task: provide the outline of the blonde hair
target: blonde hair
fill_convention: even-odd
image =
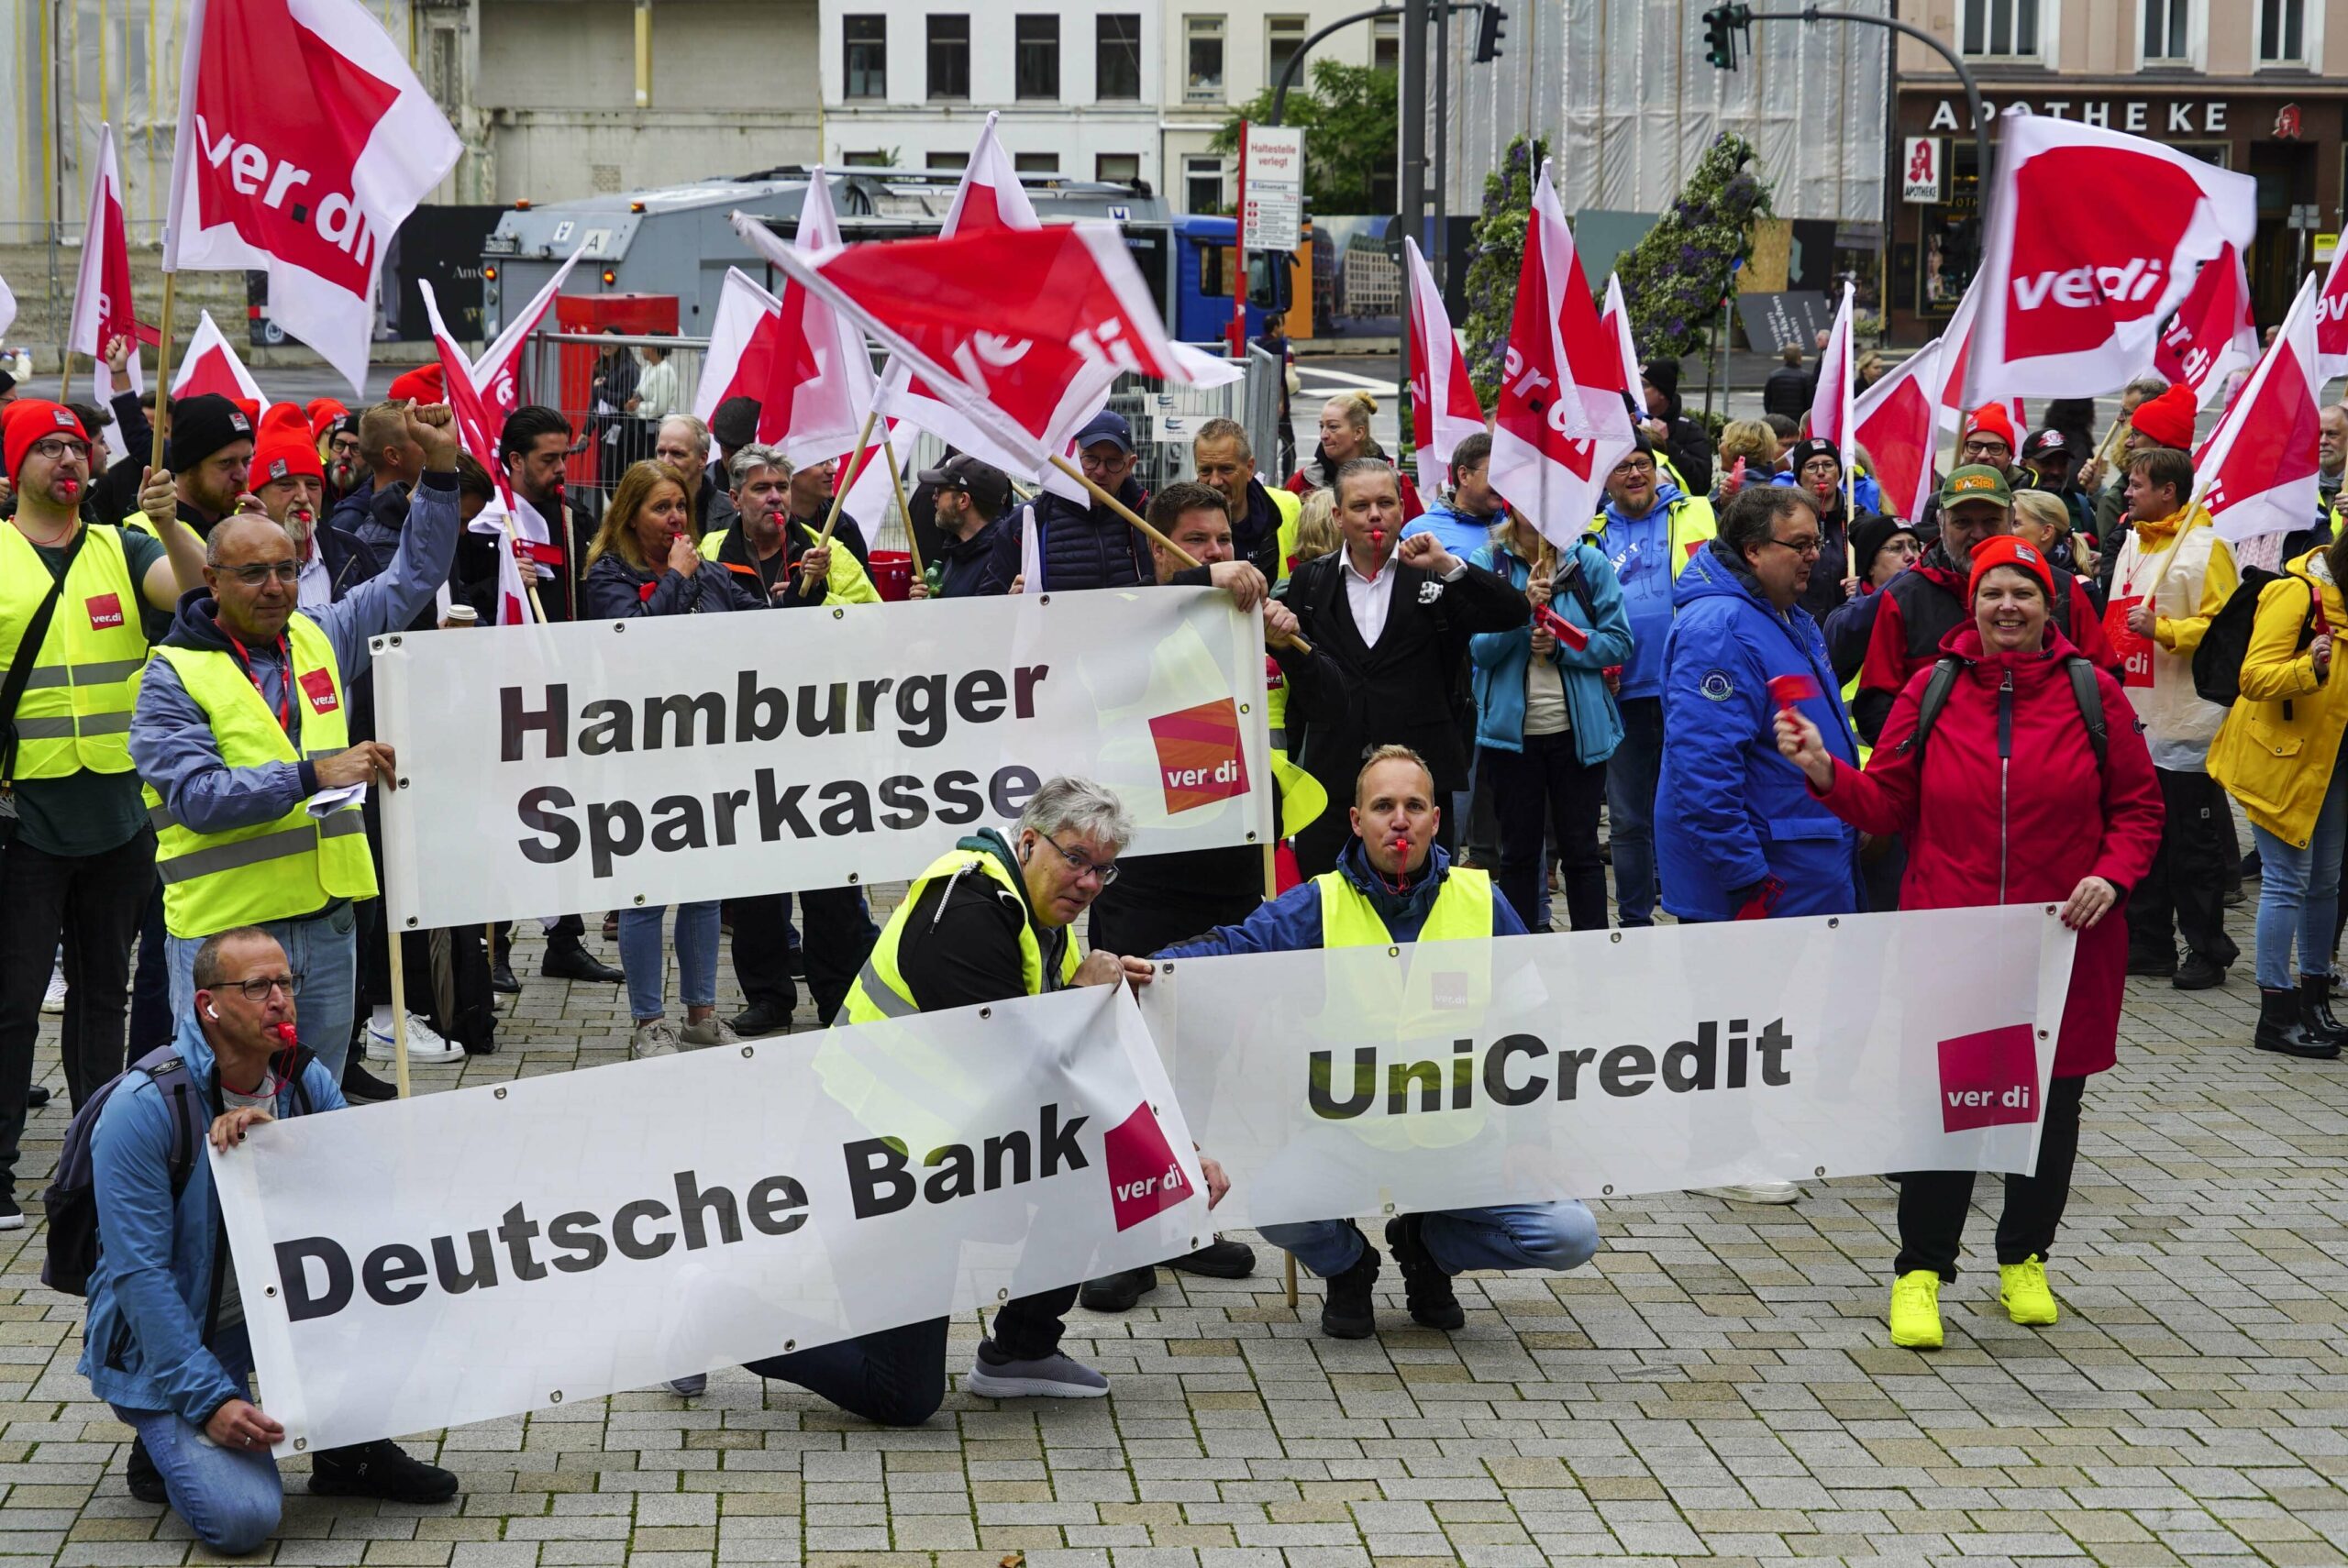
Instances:
[[[1782,449],[1775,432],[1766,422],[1755,420],[1733,420],[1724,424],[1719,442],[1720,466],[1725,471],[1740,456],[1746,459],[1748,468],[1758,466],[1774,467]]]
[[[1371,420],[1378,408],[1377,399],[1367,391],[1356,389],[1333,395],[1324,403],[1324,409],[1330,405],[1343,405],[1345,417],[1348,425],[1368,439]]]
[[[1315,490],[1303,498],[1297,530],[1297,559],[1312,559],[1335,551],[1342,546],[1342,536],[1335,520],[1335,492],[1327,488]]]
[[[2018,522],[2026,514],[2035,525],[2051,529],[2058,540],[2073,530],[2070,511],[2059,497],[2043,491],[2024,490],[2016,491],[2013,496],[2014,513]]]
[[[587,553],[585,564],[590,569],[605,553],[616,553],[629,566],[639,572],[652,569],[644,558],[634,535],[633,524],[637,513],[651,503],[660,484],[674,485],[681,497],[692,494],[684,475],[672,467],[644,459],[630,466],[617,484]]]

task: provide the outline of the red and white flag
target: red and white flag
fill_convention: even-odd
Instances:
[[[126,339],[130,348],[127,369],[129,391],[144,393],[145,386],[139,351],[140,344],[157,342],[158,333],[136,321],[119,167],[111,126],[102,122],[97,156],[94,163],[83,248],[66,346],[69,351],[84,353],[94,360],[94,386],[102,405],[116,393],[112,371],[105,361],[105,347],[117,337]]]
[[[163,271],[266,271],[271,319],[318,352],[362,394],[384,247],[414,208],[454,166],[462,146],[391,38],[359,0],[189,0],[171,198],[162,259]]]
[[[1040,477],[1075,432],[1100,408],[1117,375],[1129,372],[1185,384],[1214,385],[1239,379],[1239,368],[1170,339],[1116,225],[1097,221],[852,246],[810,256],[778,239],[759,221],[737,212],[733,225],[755,250],[847,317],[928,385],[966,436],[956,445],[1006,473]]]
[[[1606,478],[1635,444],[1622,391],[1620,349],[1605,336],[1545,160],[1531,206],[1496,416],[1489,476],[1494,488],[1559,548],[1569,547],[1587,530],[1598,507]]]
[[[2205,410],[2217,403],[2232,370],[2253,364],[2259,355],[2256,327],[2242,252],[2228,243],[2213,260],[2203,266],[2181,305],[2161,331],[2153,362],[2154,370],[2172,383],[2182,381],[2195,389],[2198,406]]]
[[[2182,303],[2200,266],[2216,259],[2226,243],[2245,250],[2256,221],[2256,182],[2160,143],[2067,120],[2032,115],[2008,118],[1987,208],[1989,229],[1977,279],[1984,300],[1961,381],[1967,404],[1999,396],[2083,397],[2114,392],[2151,362],[2162,324]],[[2082,221],[2083,203],[2094,205],[2094,221]]]
[[[210,393],[260,405],[268,402],[259,385],[206,310],[200,314],[198,326],[175,373],[168,394],[174,400]]]
[[[2228,408],[2195,460],[2203,500],[2220,536],[2232,543],[2313,525],[2320,513],[2318,477],[2321,407],[2316,326],[2318,285],[2311,274],[2305,281],[2275,341],[2259,360],[2243,392]]]
[[[781,301],[737,268],[727,269],[696,389],[692,413],[707,425],[721,403],[737,394],[762,398],[770,380],[770,366],[781,336]]]
[[[520,406],[518,375],[525,342],[550,309],[565,281],[587,248],[583,240],[520,313],[509,319],[500,335],[471,366],[471,382],[486,413],[499,421]]]
[[[1406,237],[1411,293],[1410,347],[1413,375],[1410,387],[1412,420],[1419,475],[1437,475],[1449,465],[1454,447],[1469,436],[1485,431],[1485,420],[1458,342],[1453,332],[1444,301],[1414,238]]]
[[[1938,340],[1943,347],[1939,370],[1938,424],[1943,430],[1953,435],[1961,433],[1966,415],[1989,398],[1985,396],[1976,403],[1967,403],[1966,373],[1984,287],[1978,271]],[[2029,427],[2021,397],[2010,394],[2004,399],[2017,433]]]
[[[1600,313],[1601,328],[1615,346],[1622,366],[1622,389],[1641,404],[1641,413],[1645,412],[1642,392],[1643,368],[1638,359],[1630,327],[1627,305],[1620,285],[1619,273],[1610,273]]]
[[[489,470],[496,492],[470,525],[471,531],[496,537],[499,579],[497,624],[528,624],[535,619],[516,555],[550,554],[552,537],[543,518],[515,491],[496,449],[504,416],[489,409],[475,381],[472,365],[446,327],[428,281],[418,284],[442,365],[446,392],[460,445]],[[534,565],[533,573],[542,579],[552,575],[547,565]]]
[[[474,381],[472,363],[450,334],[437,308],[436,293],[428,281],[419,280],[417,284],[442,366],[444,386],[460,444],[471,456],[488,469],[500,499],[512,503],[511,481],[496,454],[503,418],[487,408]]]
[[[2318,377],[2322,382],[2348,374],[2348,245],[2339,245],[2319,294],[2317,326]]]
[[[1880,488],[1884,512],[1912,522],[1920,517],[1933,491],[1939,403],[1942,398],[1945,338],[1939,338],[1913,353],[1855,398],[1853,408],[1853,446],[1865,447],[1872,462],[1872,474]]]
[[[1855,415],[1855,401],[1853,340],[1854,286],[1846,280],[1839,310],[1822,355],[1808,424],[1811,437],[1835,442],[1844,485],[1849,487],[1853,469]]]
[[[795,465],[817,461],[854,448],[878,389],[862,334],[825,301],[803,288],[786,288],[781,298],[779,346],[767,365],[767,384],[753,393],[761,399],[760,439],[781,441],[786,458]],[[820,165],[813,171],[792,241],[803,254],[836,249],[843,241],[825,176]]]

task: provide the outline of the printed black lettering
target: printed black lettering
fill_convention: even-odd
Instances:
[[[437,1281],[442,1290],[451,1295],[461,1294],[478,1287],[493,1287],[498,1283],[490,1233],[485,1230],[472,1230],[467,1237],[472,1266],[471,1273],[460,1272],[455,1251],[455,1238],[444,1235],[432,1238],[432,1251]]]
[[[1579,1070],[1593,1061],[1598,1054],[1594,1048],[1583,1048],[1576,1050],[1560,1050],[1556,1056],[1557,1072],[1556,1099],[1560,1102],[1577,1100]]]
[[[1653,1085],[1648,1081],[1655,1070],[1655,1059],[1652,1052],[1641,1045],[1625,1044],[1608,1051],[1600,1066],[1600,1084],[1607,1094],[1625,1098],[1636,1097]]]
[[[275,1261],[285,1297],[289,1321],[299,1322],[340,1312],[350,1301],[353,1288],[352,1269],[347,1253],[338,1242],[327,1237],[311,1237],[276,1243],[274,1250]],[[322,1287],[313,1291],[308,1265],[314,1259],[325,1271]]]
[[[1048,665],[1020,666],[1013,670],[1015,717],[1021,720],[1032,719],[1036,713],[1034,697],[1035,690],[1048,675]]]
[[[601,1265],[608,1258],[609,1245],[594,1230],[599,1217],[589,1211],[572,1211],[557,1217],[548,1227],[548,1238],[554,1246],[564,1249],[565,1255],[554,1259],[554,1267],[567,1273],[583,1273]]]
[[[750,1226],[765,1234],[778,1236],[792,1233],[805,1224],[807,1198],[803,1187],[790,1176],[777,1176],[763,1179],[750,1188],[745,1200]]]
[[[862,782],[855,779],[839,779],[825,785],[818,797],[826,803],[818,819],[818,826],[828,836],[844,836],[872,832],[872,819],[869,797]]]
[[[1486,1098],[1501,1106],[1519,1106],[1534,1102],[1547,1091],[1547,1079],[1537,1072],[1530,1073],[1521,1086],[1511,1086],[1506,1078],[1511,1057],[1523,1055],[1537,1061],[1550,1052],[1545,1042],[1530,1034],[1518,1033],[1505,1036],[1495,1042],[1485,1055],[1483,1077]]]
[[[709,847],[702,803],[698,796],[674,795],[658,799],[651,807],[656,815],[651,833],[653,848],[665,852]]]
[[[588,702],[581,712],[582,729],[578,742],[581,755],[596,756],[634,751],[634,711],[626,703],[617,700],[601,699]]]
[[[760,685],[757,671],[745,670],[738,672],[735,715],[735,740],[738,743],[771,741],[781,735],[787,726],[789,703],[783,689]]]
[[[895,705],[901,743],[911,748],[924,748],[936,745],[944,738],[947,716],[946,676],[939,674],[928,674],[903,679],[898,687]]]
[[[929,816],[929,805],[919,796],[923,780],[914,776],[894,775],[882,779],[878,788],[879,801],[884,809],[878,819],[882,827],[902,831],[918,828]]]
[[[705,1190],[699,1187],[696,1173],[687,1170],[675,1173],[673,1179],[678,1215],[688,1250],[703,1250],[709,1243],[704,1223],[705,1215],[714,1212],[721,1240],[726,1243],[737,1242],[743,1238],[733,1191],[723,1186],[714,1186]]]
[[[916,1194],[915,1179],[906,1174],[907,1154],[893,1140],[869,1139],[851,1142],[843,1146],[855,1217],[861,1219],[899,1211],[911,1204]]]
[[[924,1198],[931,1203],[939,1203],[976,1193],[975,1157],[968,1145],[954,1143],[933,1151],[925,1157],[925,1165],[936,1168],[924,1185]]]
[[[1041,1158],[1041,1177],[1047,1179],[1058,1174],[1062,1165],[1071,1171],[1088,1169],[1088,1162],[1076,1143],[1076,1134],[1090,1118],[1080,1116],[1063,1125],[1058,1122],[1059,1108],[1056,1102],[1042,1108],[1037,1144]]]
[[[517,806],[518,814],[526,830],[547,836],[551,842],[517,841],[523,856],[537,864],[559,864],[575,855],[581,842],[579,827],[560,812],[572,808],[577,803],[569,790],[554,786],[542,786],[525,792]]]
[[[1474,1069],[1472,1056],[1474,1043],[1471,1039],[1460,1039],[1455,1042],[1455,1055],[1451,1066],[1451,1109],[1467,1110],[1471,1104]]]
[[[1762,1081],[1765,1086],[1781,1087],[1790,1083],[1790,1072],[1784,1063],[1785,1055],[1793,1045],[1793,1038],[1783,1031],[1781,1018],[1772,1021],[1755,1043],[1762,1055]]]
[[[1004,710],[1006,688],[1002,673],[992,668],[976,668],[965,673],[956,687],[954,702],[957,714],[965,723],[974,724],[988,723],[1001,717]]]
[[[990,783],[990,797],[997,816],[1006,819],[1014,819],[1020,814],[1027,801],[1040,787],[1042,781],[1034,772],[1022,766],[1009,765],[997,770]]]
[[[505,1212],[497,1232],[498,1239],[505,1245],[513,1278],[526,1282],[546,1277],[548,1268],[533,1257],[530,1244],[539,1232],[538,1223],[527,1219],[523,1204],[517,1203]]]
[[[714,835],[717,845],[723,847],[733,846],[737,842],[736,818],[738,812],[749,802],[748,790],[735,790],[717,792],[712,796],[712,805],[714,815]]]
[[[805,685],[799,687],[797,729],[803,736],[810,738],[846,734],[849,716],[848,683],[840,680],[823,687]],[[820,716],[814,711],[817,692],[822,692],[827,699],[825,710]]]
[[[692,747],[695,717],[701,718],[703,745],[722,745],[725,729],[725,701],[717,692],[706,692],[694,696],[679,694],[644,699],[644,748],[649,750],[662,749],[664,721],[675,747]]]
[[[870,732],[875,726],[875,714],[880,700],[894,683],[893,678],[861,679],[858,683],[857,714],[856,730],[860,734]]]
[[[376,1249],[369,1254],[360,1269],[363,1286],[371,1300],[387,1307],[403,1305],[419,1298],[426,1292],[428,1269],[422,1253],[413,1247],[393,1242]]]
[[[786,826],[796,838],[810,839],[816,835],[799,808],[808,787],[803,784],[795,784],[777,794],[774,769],[761,767],[755,773],[759,836],[762,842],[773,843],[781,838]]]
[[[1440,1110],[1442,1104],[1443,1073],[1439,1065],[1429,1060],[1406,1064],[1390,1064],[1387,1070],[1387,1115],[1393,1116],[1408,1113],[1410,1089],[1415,1083],[1421,1089],[1420,1110],[1427,1111]]]
[[[670,1214],[667,1206],[655,1200],[640,1199],[625,1204],[615,1213],[612,1222],[613,1242],[622,1255],[640,1262],[661,1256],[670,1249],[677,1238],[672,1232],[661,1230],[648,1239],[638,1233],[639,1222],[665,1219]]]
[[[1699,1024],[1696,1040],[1677,1042],[1665,1052],[1661,1066],[1661,1077],[1665,1087],[1673,1093],[1713,1088],[1717,1064],[1717,1027],[1710,1021]]]
[[[963,825],[978,821],[984,808],[984,802],[975,789],[977,781],[975,774],[956,768],[939,776],[934,787],[938,804],[936,815],[940,823],[950,825]]]
[[[569,726],[566,683],[553,683],[545,688],[545,707],[534,712],[525,709],[523,690],[517,687],[501,688],[501,760],[507,763],[524,760],[524,740],[530,731],[543,732],[546,759],[560,758],[567,754]]]
[[[1319,1051],[1310,1054],[1308,1072],[1308,1101],[1314,1115],[1332,1120],[1352,1119],[1367,1111],[1377,1094],[1378,1054],[1376,1047],[1357,1047],[1354,1053],[1353,1079],[1350,1095],[1341,1100],[1333,1095],[1332,1051]]]
[[[587,808],[592,875],[599,878],[610,877],[615,858],[625,858],[641,847],[643,841],[642,819],[633,802],[623,801],[615,802],[594,802]]]
[[[1008,1180],[1011,1185],[1024,1184],[1032,1178],[1032,1147],[1024,1131],[1015,1131],[1002,1136],[987,1138],[984,1146],[984,1183],[986,1190],[994,1191],[1005,1185],[1004,1167],[1008,1163],[1013,1169]]]

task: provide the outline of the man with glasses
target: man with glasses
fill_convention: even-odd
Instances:
[[[253,1360],[240,1285],[220,1227],[205,1139],[227,1161],[269,1158],[244,1137],[259,1122],[342,1109],[346,1102],[325,1066],[282,1042],[309,990],[301,970],[266,930],[244,925],[209,937],[192,956],[193,992],[181,1007],[173,1042],[142,1058],[101,1107],[91,1143],[90,1180],[103,1245],[89,1276],[82,1375],[135,1435],[126,1477],[132,1496],[172,1508],[213,1551],[233,1556],[254,1551],[278,1530],[283,1488],[271,1451],[284,1429],[249,1398]],[[382,1441],[313,1452],[309,1492],[419,1505],[444,1503],[458,1492],[458,1478]]]
[[[306,977],[305,1043],[340,1081],[352,1034],[357,953],[356,902],[377,895],[360,807],[365,784],[394,778],[391,748],[349,737],[346,685],[371,667],[370,638],[405,627],[447,578],[460,527],[455,434],[448,406],[404,409],[407,433],[426,459],[396,552],[382,572],[339,601],[310,612],[296,609],[301,560],[287,532],[263,513],[241,513],[218,525],[206,543],[202,591],[183,599],[140,688],[128,741],[158,839],[174,1014],[190,1005],[194,955],[204,938],[236,926],[262,925]]]
[[[151,534],[83,524],[79,511],[90,487],[90,442],[79,418],[59,403],[17,398],[0,425],[17,509],[0,529],[0,644],[12,679],[0,687],[0,818],[12,819],[16,836],[0,850],[0,1231],[24,1225],[12,1181],[28,1104],[39,1007],[61,938],[67,985],[60,1047],[69,1096],[75,1107],[123,1067],[130,951],[154,880],[155,845],[127,738],[151,640],[166,627],[183,585],[200,581],[203,548],[191,532],[174,528],[168,546]]]
[[[1138,586],[1155,581],[1146,539],[1112,508],[1093,499],[1080,504],[1047,489],[1035,497],[998,538],[996,573],[1005,581],[1019,574],[1024,529],[1040,528],[1037,552],[1045,581],[1021,585],[1026,593]],[[1135,477],[1137,462],[1129,423],[1121,414],[1103,409],[1075,436],[1085,475],[1138,515],[1146,513],[1149,496]]]
[[[1593,541],[1608,556],[1620,581],[1633,635],[1633,648],[1620,673],[1616,695],[1624,734],[1608,764],[1608,816],[1619,922],[1626,927],[1652,925],[1656,892],[1653,820],[1662,756],[1662,654],[1674,617],[1673,583],[1687,562],[1715,535],[1715,516],[1709,500],[1684,494],[1657,468],[1651,441],[1640,433],[1635,450],[1614,468],[1606,483],[1606,501],[1592,525]]]

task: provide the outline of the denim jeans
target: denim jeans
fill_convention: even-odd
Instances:
[[[1516,1204],[1425,1214],[1423,1224],[1422,1241],[1443,1272],[1536,1268],[1567,1271],[1590,1260],[1599,1246],[1596,1220],[1579,1201],[1567,1200],[1555,1203]],[[1343,1220],[1326,1220],[1259,1226],[1263,1239],[1290,1252],[1315,1275],[1324,1277],[1346,1271],[1360,1255],[1361,1244]]]
[[[283,1491],[273,1453],[266,1449],[249,1451],[224,1449],[214,1443],[200,1428],[172,1410],[142,1410],[115,1406],[116,1418],[133,1428],[163,1480],[170,1505],[213,1551],[233,1556],[255,1551],[276,1531],[282,1517]],[[252,1368],[247,1330],[240,1325],[225,1331],[212,1348],[231,1378],[243,1387]]]
[[[640,1023],[662,1017],[665,1004],[666,958],[661,946],[661,929],[667,905],[624,909],[619,911],[618,941],[633,1018]],[[714,1005],[721,911],[718,900],[679,904],[674,933],[681,1003],[688,1008]]]
[[[323,914],[302,920],[261,922],[261,928],[277,940],[285,952],[289,970],[300,979],[295,1015],[299,1040],[340,1083],[352,1038],[357,979],[357,915],[354,906],[345,901]],[[202,939],[173,937],[168,939],[173,1028],[194,1005],[193,962]]]
[[[2329,972],[2341,882],[2343,837],[2348,835],[2348,767],[2335,766],[2307,847],[2293,846],[2254,823],[2253,831],[2263,867],[2255,926],[2255,974],[2262,991],[2294,988],[2297,974],[2321,975]],[[2298,940],[2297,970],[2291,965],[2294,934]]]
[[[1652,926],[1657,891],[1653,825],[1663,745],[1662,700],[1658,698],[1624,699],[1618,703],[1624,734],[1607,765],[1607,801],[1618,922],[1624,928]]]

